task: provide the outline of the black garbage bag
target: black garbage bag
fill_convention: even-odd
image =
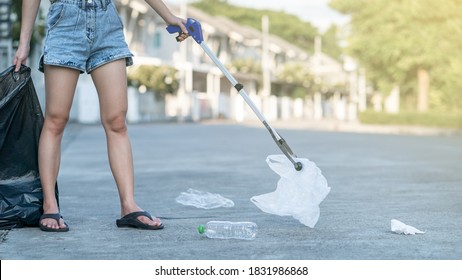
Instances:
[[[42,213],[43,195],[38,168],[38,145],[41,129],[43,125],[43,116],[31,76],[31,69],[23,65],[16,74],[13,65],[0,74],[0,229],[8,229],[27,226],[38,226],[38,222]],[[58,197],[58,190],[56,185],[56,197]]]

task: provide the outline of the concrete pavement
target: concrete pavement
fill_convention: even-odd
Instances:
[[[412,259],[462,259],[462,154],[462,135],[397,135],[324,131],[277,124],[278,130],[297,154],[315,162],[327,178],[331,191],[321,206],[321,216],[315,228],[309,228],[290,217],[281,217],[264,213],[249,201],[252,196],[274,191],[279,178],[265,163],[266,155],[280,153],[267,131],[261,125],[213,124],[138,124],[129,126],[135,161],[137,202],[146,210],[163,219],[166,229],[159,231],[146,231],[116,228],[115,221],[119,216],[119,205],[117,191],[108,165],[103,128],[98,125],[70,125],[66,131],[63,146],[61,171],[58,179],[62,213],[71,229],[68,233],[45,233],[34,227],[8,231],[0,245],[0,259],[71,259],[175,260],[228,259],[299,259],[303,260]],[[258,224],[259,232],[256,239],[251,241],[208,239],[197,234],[196,226],[211,220],[252,221]],[[235,207],[204,210],[178,204],[174,199],[189,188],[217,193],[234,201]],[[396,219],[425,231],[422,235],[408,236],[395,234],[390,231],[390,219]]]

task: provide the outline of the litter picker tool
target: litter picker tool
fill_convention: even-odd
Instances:
[[[216,65],[223,73],[253,111],[269,132],[279,148],[294,166],[294,168],[298,171],[302,170],[303,165],[297,158],[287,143],[274,128],[271,127],[266,119],[253,102],[245,91],[243,85],[238,82],[206,44],[203,39],[202,31],[200,22],[188,17],[186,24],[186,27],[190,36],[195,40]],[[181,33],[180,27],[173,25],[169,25],[166,30],[170,33]]]

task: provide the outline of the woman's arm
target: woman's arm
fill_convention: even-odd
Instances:
[[[13,60],[13,64],[16,65],[15,70],[16,72],[20,70],[21,64],[25,63],[29,54],[30,48],[30,42],[35,22],[39,8],[41,0],[24,0],[22,4],[22,16],[21,29],[19,43],[18,48]]]
[[[172,14],[172,13],[162,0],[145,0],[156,12],[165,21],[167,25],[175,25],[180,27],[181,29],[183,34],[179,36],[179,41],[182,41],[187,38],[188,31],[187,30],[185,26],[186,22],[187,21]]]

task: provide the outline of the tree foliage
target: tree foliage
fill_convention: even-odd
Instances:
[[[416,100],[418,89],[417,72],[422,69],[429,73],[431,82],[430,91],[430,104],[433,108],[458,109],[462,108],[462,84],[459,77],[462,69],[462,59],[457,54],[462,44],[462,2],[458,0],[351,0],[347,1],[333,0],[330,6],[341,12],[351,16],[351,31],[348,50],[351,55],[358,59],[365,68],[378,87],[385,91],[395,84],[399,84],[402,92],[408,100]]]
[[[324,33],[322,36],[322,52],[327,54],[333,58],[339,60],[343,52],[342,48],[339,46],[338,39],[339,27],[335,25],[331,25]]]
[[[312,93],[321,91],[322,85],[315,81],[316,80],[314,76],[308,70],[305,66],[299,63],[287,63],[276,75],[276,80],[274,84],[276,95],[284,95],[289,96],[295,98],[303,98]]]
[[[141,65],[139,66],[133,66],[128,69],[128,80],[130,85],[135,87],[144,86],[158,96],[161,96],[168,93],[176,93],[178,89],[179,85],[177,77],[177,70],[171,67],[163,65],[164,66],[146,65]]]
[[[282,11],[266,10],[260,10],[235,6],[230,4],[225,0],[200,0],[193,3],[192,5],[212,15],[221,15],[229,18],[243,25],[249,26],[258,30],[261,30],[261,20],[262,16],[266,15],[270,18],[269,25],[269,32],[282,38],[307,51],[313,51],[314,43],[314,37],[318,34],[318,30],[311,24],[303,21],[294,15],[288,14]]]
[[[239,58],[234,60],[227,66],[229,67],[236,72],[245,73],[257,74],[261,74],[262,72],[262,68],[260,63],[250,58]]]

